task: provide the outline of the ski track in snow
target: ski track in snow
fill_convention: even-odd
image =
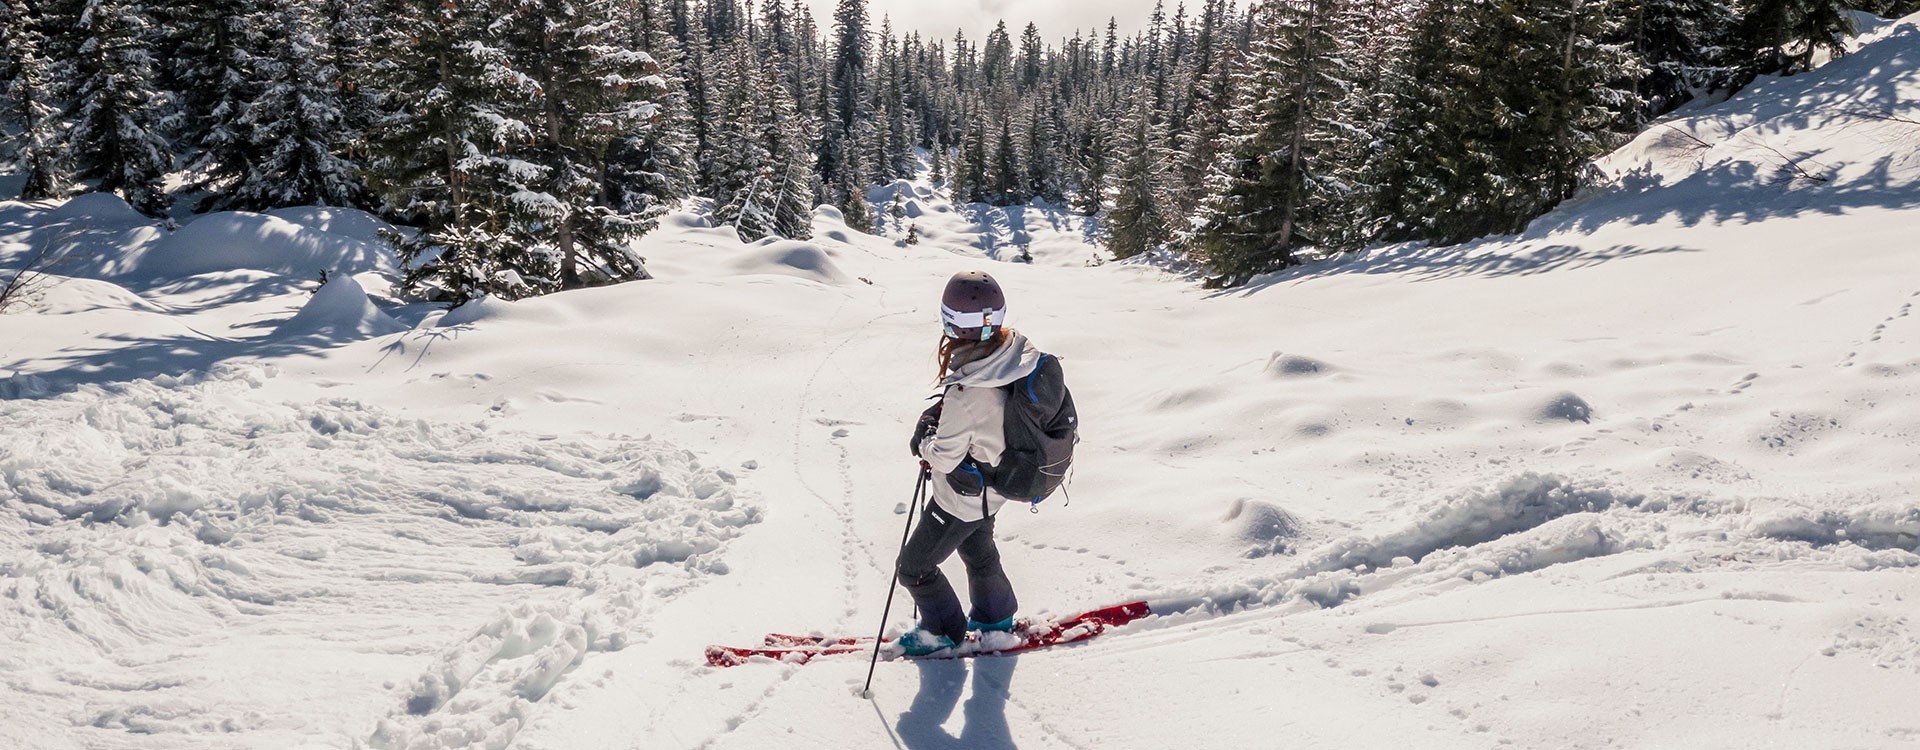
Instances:
[[[391,748],[506,746],[541,701],[593,652],[617,650],[646,637],[645,613],[656,601],[720,571],[720,544],[758,520],[758,507],[738,500],[730,476],[701,469],[688,453],[650,441],[547,437],[405,418],[348,400],[278,405],[247,397],[273,374],[267,367],[233,367],[212,373],[79,389],[55,398],[0,401],[0,421],[7,422],[0,489],[0,622],[25,650],[6,658],[5,683],[96,731],[150,735],[154,746],[202,747],[221,732],[243,732],[284,745],[307,741]],[[239,636],[306,639],[317,652],[256,660],[241,682],[306,681],[319,714],[293,726],[265,718],[281,708],[226,679],[224,645]],[[346,697],[385,680],[394,710],[376,726],[364,724],[373,705]],[[401,630],[377,613],[415,611],[417,624]],[[45,657],[78,651],[86,661]],[[448,645],[445,633],[470,632]]]

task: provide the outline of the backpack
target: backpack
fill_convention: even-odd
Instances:
[[[988,486],[1006,497],[1037,504],[1062,486],[1069,474],[1078,426],[1077,413],[1058,358],[1050,354],[1043,354],[1032,374],[1001,387],[1008,392],[1003,425],[1006,446],[999,463],[993,468]]]

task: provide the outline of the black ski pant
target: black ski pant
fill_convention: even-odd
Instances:
[[[990,516],[978,521],[962,521],[947,513],[929,499],[925,512],[903,548],[898,561],[900,583],[909,591],[920,611],[922,629],[960,641],[965,635],[967,618],[986,624],[1010,618],[1017,610],[1017,602],[993,538],[994,518]],[[958,596],[938,566],[957,550],[966,567],[971,603],[971,614],[963,615]]]

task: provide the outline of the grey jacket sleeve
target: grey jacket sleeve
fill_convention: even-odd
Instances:
[[[1004,393],[997,387],[968,387],[955,385],[947,388],[938,429],[922,444],[921,457],[939,474],[952,473],[970,454],[979,463],[989,466],[997,464],[1004,449],[1003,423]]]

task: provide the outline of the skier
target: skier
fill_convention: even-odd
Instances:
[[[985,471],[998,464],[1006,447],[1003,425],[1008,393],[1001,387],[1034,373],[1043,355],[1024,336],[1006,327],[1006,300],[998,283],[986,273],[975,271],[954,275],[945,287],[941,311],[944,333],[938,348],[938,368],[942,397],[919,418],[909,447],[935,475],[929,504],[899,556],[899,580],[912,596],[921,613],[919,627],[902,635],[898,641],[907,655],[920,656],[954,648],[970,631],[1013,631],[1017,602],[993,538],[994,515],[1009,499],[987,486]],[[957,596],[938,566],[956,550],[966,566],[972,610],[964,616]]]

